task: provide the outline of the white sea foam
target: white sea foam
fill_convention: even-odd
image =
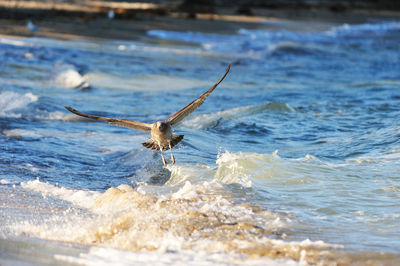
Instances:
[[[185,55],[211,56],[213,53],[206,50],[202,49],[202,47],[197,47],[189,46],[191,47],[181,46],[165,46],[155,45],[141,44],[139,43],[133,44],[130,42],[125,45],[118,45],[117,49],[121,51],[126,51],[130,52],[133,51],[136,53],[150,53],[152,54],[156,53],[160,54],[164,54],[168,56],[173,56],[178,55],[180,56]]]
[[[318,241],[289,242],[269,238],[270,232],[276,232],[287,225],[284,217],[248,204],[236,204],[222,195],[223,187],[215,180],[194,185],[188,181],[177,191],[157,196],[152,193],[141,192],[128,185],[121,185],[116,188],[111,188],[102,193],[59,187],[35,180],[21,183],[23,188],[68,201],[93,213],[92,215],[81,215],[69,209],[63,212],[56,211],[49,217],[14,225],[14,231],[46,239],[96,245],[87,253],[82,253],[79,257],[62,255],[56,255],[57,260],[88,265],[98,265],[98,263],[110,263],[123,265],[142,262],[150,263],[155,262],[149,257],[157,257],[159,265],[174,265],[178,262],[203,265],[212,264],[230,265],[235,264],[258,265],[269,263],[280,265],[297,265],[297,263],[307,263],[309,259],[319,253],[324,254],[337,247]]]
[[[231,57],[235,51],[236,52],[240,51],[242,43],[246,41],[242,36],[238,35],[225,35],[205,33],[195,32],[179,32],[173,31],[155,30],[151,30],[146,33],[150,36],[155,37],[161,39],[171,40],[201,45],[203,53],[205,52],[212,53],[217,53],[224,57],[224,52],[226,52],[226,48],[229,47],[229,50],[232,52]]]
[[[167,168],[171,173],[169,180],[167,181],[167,185],[175,185],[189,180],[192,182],[208,180],[212,179],[213,175],[213,170],[210,166],[202,164],[172,164],[167,166]]]
[[[219,156],[216,162],[218,165],[218,169],[215,175],[215,179],[223,183],[228,184],[236,183],[240,184],[245,187],[251,187],[252,183],[249,171],[248,172],[248,167],[244,165],[245,162],[243,154],[233,154],[226,152]]]
[[[87,79],[81,75],[73,65],[69,64],[60,63],[55,65],[52,71],[52,76],[54,83],[65,88],[71,89],[74,88],[78,88],[83,89],[89,87],[89,83],[85,80]]]
[[[21,129],[12,129],[8,130],[3,130],[2,132],[5,136],[10,137],[18,138],[22,137],[26,137],[37,138],[41,137],[41,135],[35,132],[36,131]]]
[[[69,132],[69,133],[62,132],[57,130],[43,129],[28,130],[19,128],[15,128],[13,129],[7,129],[2,131],[1,133],[8,137],[19,138],[28,138],[39,139],[43,137],[58,137],[61,135],[65,136],[66,134],[71,138],[78,138],[82,136],[78,133]]]
[[[46,112],[38,113],[35,115],[35,119],[43,120],[58,121],[74,121],[78,120],[77,116],[70,113],[67,113],[59,111],[55,111],[53,112]]]
[[[263,178],[270,177],[272,173],[268,168],[272,167],[282,159],[277,155],[277,151],[269,155],[265,155],[254,153],[231,153],[227,151],[219,155],[216,163],[219,165],[215,178],[222,181],[230,183],[231,182],[243,180],[244,184],[249,184],[251,187],[251,178]]]
[[[0,185],[4,185],[11,184],[11,181],[10,181],[6,179],[0,179]]]
[[[82,253],[77,257],[61,255],[55,255],[55,258],[60,261],[65,262],[83,265],[93,266],[104,265],[156,265],[160,266],[169,265],[192,265],[196,266],[219,265],[238,265],[242,263],[251,266],[263,265],[276,266],[292,266],[299,265],[296,261],[289,259],[270,259],[266,258],[260,259],[248,259],[244,262],[239,255],[232,254],[210,253],[211,254],[191,252],[169,253],[149,252],[133,252],[109,248],[93,247],[86,253]]]
[[[287,159],[281,158],[277,150],[269,154],[247,153],[240,152],[234,153],[226,151],[218,155],[216,162],[216,167],[211,167],[207,165],[197,164],[181,164],[169,165],[168,168],[171,172],[171,176],[167,183],[169,185],[174,185],[185,182],[195,182],[196,184],[204,182],[211,181],[215,184],[237,184],[246,187],[252,187],[254,182],[259,183],[269,179],[274,179],[278,182],[282,182],[288,184],[311,183],[315,182],[312,177],[311,172],[317,170],[322,173],[332,171],[336,165],[331,165],[318,159],[314,156],[308,154],[303,157]],[[304,175],[309,177],[305,179]]]
[[[220,40],[222,36],[227,38],[231,38],[231,36],[208,33],[192,32],[181,32],[175,31],[155,30],[151,30],[146,33],[150,36],[156,37],[162,39],[175,40],[184,42],[195,43],[202,43],[206,48],[206,43],[203,42],[207,41],[215,41]]]
[[[96,199],[100,194],[100,193],[93,191],[78,190],[74,189],[70,189],[63,187],[59,187],[48,183],[42,182],[38,180],[32,180],[34,181],[21,182],[21,187],[23,188],[42,193],[44,195],[54,196],[59,198],[70,202],[78,206],[90,209],[94,206]]]
[[[219,155],[216,162],[218,167],[214,178],[220,182],[228,184],[234,183],[239,184],[245,187],[252,187],[254,183],[261,186],[265,181],[269,184],[275,183],[291,185],[317,182],[314,172],[318,171],[319,174],[334,171],[334,166],[324,162],[313,156],[309,155],[299,158],[290,158],[292,159],[280,158],[277,150],[269,154],[247,153],[240,152],[238,153],[231,153],[227,151]]]
[[[24,94],[20,94],[15,92],[9,91],[4,91],[0,93],[0,116],[9,117],[14,117],[18,118],[22,116],[22,112],[26,111],[26,108],[27,110],[29,104],[37,101],[38,97],[30,92]]]
[[[374,23],[356,24],[352,25],[348,24],[344,24],[340,26],[336,27],[334,27],[330,30],[327,33],[334,36],[346,34],[346,35],[353,34],[353,35],[369,33],[374,33],[378,34],[383,33],[390,31],[393,31],[400,30],[400,22],[397,22],[393,21],[391,22]]]
[[[24,40],[23,38],[5,37],[0,37],[0,42],[1,44],[5,44],[14,46],[27,47],[33,46],[33,44],[29,42],[25,41]]]
[[[58,111],[51,112],[43,111],[35,111],[33,112],[28,109],[30,104],[38,101],[39,97],[35,95],[30,92],[22,94],[20,93],[9,91],[0,92],[0,116],[8,117],[12,117],[19,118],[23,116],[30,116],[36,119],[43,120],[53,120],[70,121],[74,121],[78,118],[74,115],[69,113]],[[7,130],[7,134],[12,136],[16,135],[25,136],[35,134],[28,130],[16,129],[14,130]]]

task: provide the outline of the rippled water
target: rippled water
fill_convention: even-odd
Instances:
[[[178,263],[196,265],[218,264],[279,265],[346,263],[400,263],[400,90],[400,23],[383,21],[358,25],[335,25],[311,28],[289,27],[274,22],[258,30],[241,30],[234,35],[225,35],[151,30],[143,41],[66,41],[41,38],[0,38],[0,264],[25,263],[98,265],[102,263],[169,265]],[[233,65],[227,77],[196,112],[174,129],[186,137],[174,150],[177,163],[163,168],[159,153],[144,149],[140,143],[149,138],[149,134],[80,118],[64,110],[67,105],[92,114],[150,122],[165,119],[200,95],[220,78],[229,62]]]

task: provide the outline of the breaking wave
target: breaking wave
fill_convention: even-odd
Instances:
[[[399,31],[400,29],[400,22],[399,22],[391,21],[393,22],[371,23],[360,24],[356,25],[344,24],[340,26],[330,29],[327,33],[334,36],[345,35],[360,35],[368,33],[379,34],[383,34],[389,32],[395,31]]]
[[[135,189],[128,185],[122,185],[110,188],[104,193],[59,187],[36,180],[21,183],[22,188],[40,193],[45,197],[51,196],[62,199],[89,211],[86,215],[77,215],[68,209],[41,221],[34,220],[10,225],[10,230],[17,234],[25,234],[50,240],[96,245],[107,248],[115,248],[133,251],[156,252],[160,254],[180,253],[185,254],[189,252],[214,254],[226,258],[228,254],[233,254],[234,261],[255,258],[267,258],[290,262],[315,262],[329,259],[340,246],[330,245],[320,241],[285,241],[283,230],[288,224],[288,218],[272,212],[261,209],[255,205],[235,203],[222,193],[223,188],[217,181],[203,182],[195,185],[188,181],[177,190],[159,195],[149,192],[145,186]],[[75,258],[59,257],[60,260],[72,260]],[[107,249],[110,253],[113,249]]]
[[[202,129],[215,126],[221,119],[226,119],[231,120],[256,115],[267,111],[272,112],[296,112],[296,109],[288,104],[280,102],[269,102],[264,104],[258,105],[254,105],[234,108],[222,111],[217,112],[213,114],[203,114],[190,117],[182,122],[183,126],[194,129]]]
[[[39,97],[30,92],[24,94],[11,91],[2,91],[0,94],[0,116],[4,117],[15,118],[24,118],[44,120],[54,120],[69,121],[76,120],[76,117],[74,115],[63,112],[57,111],[51,112],[44,110],[36,109],[36,106],[33,106],[30,104],[38,102]]]
[[[31,103],[35,102],[39,99],[38,98],[37,96],[29,92],[24,94],[20,94],[15,92],[9,91],[4,91],[0,93],[0,116],[20,118],[22,116],[22,112],[26,111],[28,109],[28,105]]]
[[[56,64],[53,69],[52,72],[52,77],[55,84],[62,87],[69,89],[75,88],[82,89],[86,89],[90,87],[89,83],[87,82],[87,78],[83,77],[73,65],[69,64]]]
[[[311,54],[328,52],[324,45],[337,42],[342,43],[359,43],[361,46],[365,44],[364,39],[370,36],[382,35],[400,30],[400,22],[383,22],[381,23],[369,23],[354,25],[345,24],[340,26],[336,26],[326,31],[318,32],[296,32],[285,30],[265,30],[267,29],[255,30],[243,29],[239,30],[237,35],[224,35],[193,32],[180,32],[160,30],[152,30],[148,31],[148,35],[156,38],[200,44],[205,51],[222,52],[227,50],[241,54],[245,53],[247,56],[258,55],[276,55],[280,52],[284,54]]]

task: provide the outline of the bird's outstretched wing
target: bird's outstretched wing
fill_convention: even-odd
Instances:
[[[152,126],[152,124],[143,123],[141,122],[123,119],[108,118],[99,116],[92,115],[80,112],[70,107],[66,106],[65,107],[66,109],[71,112],[77,115],[93,119],[105,121],[112,125],[115,125],[129,128],[143,131],[147,131],[151,130]]]
[[[229,64],[225,73],[220,80],[216,83],[206,92],[198,98],[186,106],[176,113],[165,122],[170,122],[170,125],[174,125],[180,122],[189,115],[202,105],[205,100],[217,86],[221,83],[228,73],[230,69],[231,64]]]

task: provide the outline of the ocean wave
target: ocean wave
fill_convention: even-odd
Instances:
[[[37,101],[39,97],[29,92],[24,94],[20,94],[15,92],[9,91],[0,92],[0,116],[7,117],[21,118],[22,113],[27,111],[29,104]]]
[[[210,166],[202,164],[175,164],[171,165],[168,165],[167,168],[170,172],[170,177],[165,185],[174,185],[188,181],[195,182],[207,180],[212,179],[213,170]]]
[[[96,199],[101,195],[97,192],[72,189],[57,186],[37,180],[33,180],[31,181],[21,182],[21,187],[23,188],[42,193],[43,195],[47,195],[54,196],[59,198],[70,202],[80,207],[91,209],[95,205]]]
[[[354,24],[352,25],[348,24],[344,24],[340,26],[336,27],[334,27],[326,32],[329,35],[333,36],[352,35],[357,35],[355,36],[362,35],[367,33],[380,34],[384,34],[388,32],[395,31],[399,31],[400,29],[400,22],[392,21],[390,22],[372,23],[358,24]]]
[[[96,87],[118,90],[146,91],[169,91],[182,90],[200,86],[209,86],[209,83],[204,81],[200,80],[185,78],[181,78],[176,76],[160,75],[140,75],[128,77],[112,75],[113,74],[99,73],[92,73],[85,74],[90,84]]]
[[[22,129],[10,129],[8,130],[4,130],[3,129],[2,134],[8,137],[19,138],[23,137],[27,137],[31,138],[38,139],[42,136],[34,131]]]
[[[122,42],[117,45],[117,49],[121,52],[125,52],[125,51],[129,52],[133,51],[136,53],[141,53],[145,54],[149,53],[154,54],[152,53],[171,55],[176,55],[181,56],[188,55],[207,56],[212,55],[212,53],[204,49],[200,46],[192,46],[182,45],[182,43],[173,43],[173,46],[167,45],[168,46],[158,45],[154,45],[142,43]],[[149,36],[158,37],[156,31],[149,31],[148,34]],[[164,37],[160,36],[160,38],[161,39]]]
[[[0,44],[10,45],[13,46],[26,47],[30,47],[35,46],[32,43],[24,41],[25,40],[21,38],[5,37],[0,37]]]
[[[273,183],[277,183],[287,185],[306,184],[317,182],[313,176],[313,172],[317,171],[322,172],[327,172],[332,171],[332,167],[328,164],[311,155],[307,155],[301,158],[289,159],[280,157],[277,150],[269,154],[247,153],[235,153],[225,152],[219,155],[217,161],[218,168],[214,178],[219,181],[226,184],[235,183],[243,185],[245,187],[262,187],[265,181],[274,179]],[[252,186],[254,182],[258,186]]]
[[[262,209],[255,205],[235,203],[224,196],[227,192],[221,193],[223,187],[214,181],[194,185],[188,180],[177,190],[159,195],[149,192],[143,186],[135,189],[128,185],[114,186],[103,193],[59,187],[36,180],[20,183],[24,189],[40,192],[44,196],[53,196],[87,209],[93,213],[92,215],[78,215],[70,211],[54,212],[49,218],[32,221],[26,221],[14,225],[15,233],[23,234],[50,240],[63,241],[100,246],[110,252],[115,248],[138,252],[155,252],[161,254],[184,254],[191,252],[198,254],[212,254],[224,257],[228,254],[243,262],[252,258],[281,261],[312,262],[328,260],[335,249],[340,247],[320,241],[313,241],[289,242],[279,238],[281,230],[287,225],[285,217]],[[61,256],[60,260],[69,259]]]
[[[156,37],[160,39],[172,40],[198,44],[202,46],[205,51],[221,53],[228,51],[240,57],[255,57],[272,56],[280,54],[308,55],[330,53],[333,49],[327,49],[327,45],[354,43],[358,43],[361,45],[368,45],[369,42],[365,42],[366,35],[383,35],[393,31],[398,31],[400,28],[400,22],[382,22],[380,23],[374,23],[356,24],[352,25],[346,24],[340,26],[336,26],[326,31],[300,32],[286,30],[252,29],[240,29],[236,35],[227,35],[193,32],[182,32],[159,30],[152,30],[147,32],[148,36]]]
[[[9,180],[5,179],[0,179],[0,185],[6,185],[11,184],[13,183]]]
[[[54,82],[56,84],[62,87],[70,89],[75,88],[82,89],[86,89],[90,87],[90,86],[85,77],[80,74],[74,65],[62,63],[58,63],[53,67],[51,75]]]
[[[155,37],[162,39],[172,40],[190,43],[197,43],[202,44],[204,49],[210,49],[211,45],[219,41],[223,38],[234,39],[234,37],[230,35],[223,35],[210,33],[192,32],[180,32],[176,31],[156,30],[151,30],[146,33],[150,36]]]
[[[312,178],[312,171],[327,172],[332,171],[335,166],[320,160],[314,156],[308,155],[298,158],[280,158],[277,150],[269,154],[249,153],[240,152],[234,153],[226,151],[218,155],[215,168],[208,165],[196,164],[180,164],[170,165],[167,167],[171,173],[170,178],[166,184],[171,185],[181,184],[188,181],[196,183],[206,182],[204,180],[211,180],[220,184],[236,184],[246,188],[252,188],[256,189],[265,182],[262,181],[278,178],[276,181],[286,185],[293,185],[318,182]],[[253,186],[254,182],[258,186]],[[303,177],[307,176],[310,178]]]
[[[77,117],[69,113],[58,111],[48,111],[36,109],[30,106],[31,104],[37,102],[39,99],[39,97],[30,92],[24,94],[11,91],[4,91],[0,93],[0,116],[4,117],[17,118],[25,118],[41,120],[60,121],[76,121]],[[8,134],[15,135],[16,131],[8,131]],[[26,135],[20,130],[21,136]]]
[[[239,265],[241,261],[243,264],[243,259],[240,255],[234,254],[210,253],[197,253],[192,251],[188,251],[176,253],[142,252],[134,252],[110,248],[98,247],[91,247],[88,252],[81,253],[79,257],[55,254],[55,257],[58,261],[82,265],[121,265],[119,266],[140,265],[148,266],[156,265],[160,266],[169,265],[190,265],[197,266],[214,265],[218,266],[233,265]],[[245,260],[245,265],[254,266],[268,265],[271,266],[298,266],[299,263],[291,259],[270,259],[266,258],[258,259],[254,258]]]
[[[239,107],[230,109],[222,111],[217,112],[213,114],[204,114],[190,117],[182,122],[183,126],[194,129],[202,129],[215,126],[219,120],[224,119],[236,119],[259,114],[267,111],[274,112],[298,112],[295,108],[288,104],[281,102],[269,102],[264,104]]]
[[[42,112],[36,112],[34,116],[34,119],[42,120],[57,121],[76,121],[80,119],[75,115],[72,114],[59,111],[50,112],[44,111],[40,111]]]
[[[284,30],[279,31],[273,30],[256,30],[240,29],[237,35],[223,35],[193,32],[155,31],[149,31],[148,35],[162,39],[174,40],[200,44],[204,50],[211,52],[216,52],[221,53],[227,50],[237,54],[237,56],[243,56],[244,53],[247,56],[273,55],[277,53],[279,48],[284,49],[286,47],[289,52],[308,54],[314,52],[313,50],[303,45],[304,43],[312,41],[320,41],[326,38],[328,36],[318,36],[318,34],[312,34],[292,32]],[[288,47],[287,43],[291,43],[291,47]]]
[[[271,57],[272,56],[293,55],[303,56],[319,54],[323,54],[324,50],[320,47],[316,45],[305,45],[300,43],[289,41],[283,41],[275,44],[270,45],[268,49],[268,53]]]

